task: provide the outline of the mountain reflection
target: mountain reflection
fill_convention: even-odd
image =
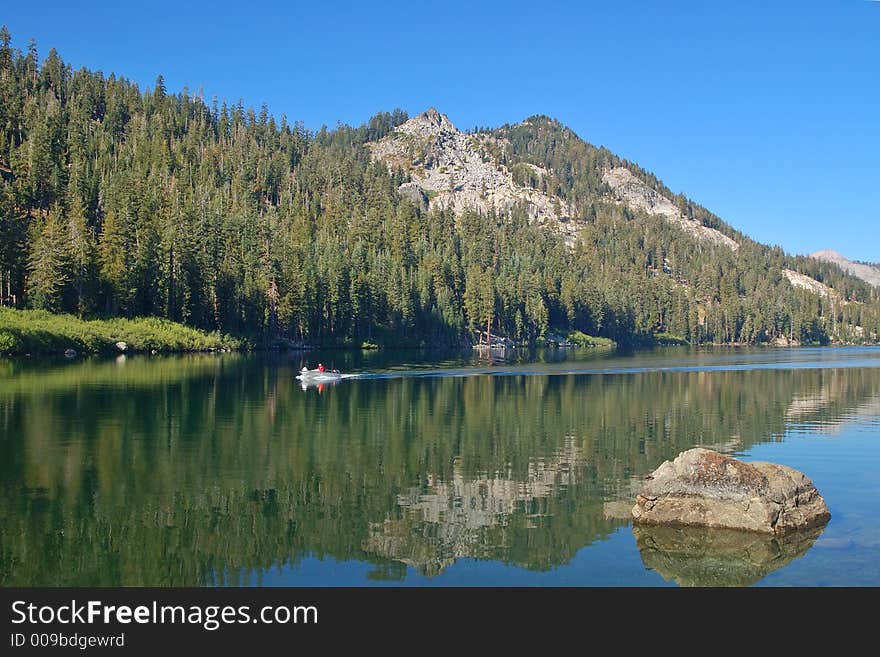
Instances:
[[[375,563],[377,577],[405,578],[404,563],[427,575],[439,573],[461,558],[485,559],[543,571],[569,562],[580,549],[607,536],[628,520],[607,510],[632,498],[632,483],[663,461],[694,445],[721,445],[734,451],[781,438],[789,425],[831,427],[872,407],[880,396],[880,370],[868,368],[674,372],[541,376],[420,377],[346,381],[323,392],[302,392],[294,376],[302,363],[281,359],[220,355],[173,358],[133,357],[122,363],[100,361],[52,365],[6,364],[0,375],[0,585],[207,585],[252,582],[270,569],[312,556]]]
[[[444,481],[430,474],[424,485],[397,496],[397,504],[403,512],[401,516],[372,524],[364,549],[368,552],[412,566],[425,575],[434,576],[462,557],[487,559],[504,558],[514,545],[519,545],[523,532],[538,535],[558,513],[558,502],[569,497],[569,487],[574,485],[584,463],[579,455],[580,450],[573,437],[567,437],[561,451],[551,457],[535,459],[529,463],[523,478],[516,478],[511,470],[467,479],[458,463],[453,466],[452,480]],[[567,560],[572,554],[559,554],[549,559],[537,550],[523,564],[542,569],[554,565],[557,560]],[[596,508],[583,509],[583,515],[596,521],[587,541],[613,530],[614,524],[595,517]]]

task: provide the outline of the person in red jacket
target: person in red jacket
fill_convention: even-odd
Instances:
[[[319,363],[317,368],[319,372],[323,373],[325,370],[325,369],[322,363]]]

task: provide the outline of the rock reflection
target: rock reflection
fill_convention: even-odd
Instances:
[[[782,537],[735,530],[652,526],[634,526],[633,533],[645,567],[655,571],[668,581],[674,581],[681,586],[746,586],[751,585],[803,555],[810,549],[824,530],[824,526],[793,533]]]

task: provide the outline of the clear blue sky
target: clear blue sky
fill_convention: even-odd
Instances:
[[[20,49],[34,36],[42,58],[52,46],[72,65],[118,73],[149,87],[161,72],[170,91],[183,88],[257,107],[266,101],[271,112],[314,128],[342,121],[359,125],[377,111],[402,107],[412,115],[434,105],[461,128],[515,122],[535,113],[551,114],[593,143],[600,144],[656,173],[672,190],[684,192],[754,238],[800,253],[832,247],[855,259],[880,260],[880,2],[865,0],[726,2],[549,2],[428,2],[177,2],[122,3],[97,0],[90,2],[7,2],[0,15]]]

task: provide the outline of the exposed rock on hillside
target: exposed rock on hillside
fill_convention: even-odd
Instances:
[[[632,511],[634,523],[652,525],[697,526],[746,530],[777,535],[824,524],[831,517],[826,504],[811,481],[803,473],[785,466],[764,462],[747,463],[705,448],[695,448],[682,453],[673,461],[666,461],[649,476],[637,498]]]
[[[432,108],[402,124],[380,141],[369,144],[374,159],[385,162],[389,167],[402,169],[412,174],[412,182],[402,185],[400,192],[417,201],[422,193],[430,209],[452,209],[456,214],[471,209],[484,213],[494,211],[503,215],[519,204],[526,208],[531,221],[547,225],[559,233],[572,245],[576,239],[577,227],[572,221],[573,211],[563,200],[515,183],[509,170],[496,162],[492,154],[498,150],[499,140],[489,135],[472,135],[460,132],[445,115]],[[542,168],[532,165],[537,175],[541,175]]]
[[[402,197],[406,198],[423,209],[423,210],[427,210],[429,206],[429,197],[421,187],[416,182],[408,182],[400,185],[398,191]]]
[[[852,261],[847,258],[836,251],[830,249],[814,252],[810,257],[820,260],[836,264],[848,273],[872,285],[880,287],[880,267],[876,266]]]
[[[735,251],[740,247],[736,241],[717,230],[685,216],[671,200],[639,179],[626,167],[615,167],[603,173],[603,180],[612,190],[616,201],[636,210],[640,210],[652,215],[660,216],[681,227],[696,238],[725,246]]]
[[[805,289],[815,294],[825,297],[830,298],[837,295],[833,289],[814,279],[790,269],[783,269],[783,274],[793,286],[801,289]]]

